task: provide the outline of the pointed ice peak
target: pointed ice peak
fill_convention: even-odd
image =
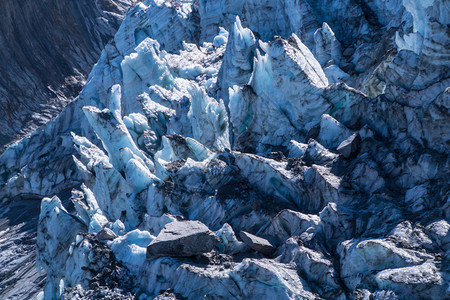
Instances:
[[[91,147],[93,144],[85,137],[79,136],[73,132],[70,132],[70,133],[75,144],[79,146]]]
[[[321,30],[323,35],[327,36],[327,37],[331,38],[335,37],[335,35],[330,26],[325,22],[323,22],[322,25]]]
[[[334,33],[328,24],[324,22],[321,28],[317,29],[314,34],[315,46],[315,56],[318,61],[322,65],[326,64],[329,60],[333,59],[337,63],[339,63],[341,56],[340,43],[336,38]]]
[[[229,35],[228,31],[223,28],[224,27],[219,27],[219,33],[213,40],[213,44],[215,47],[219,47],[227,44]]]
[[[53,212],[57,214],[58,215],[60,211],[62,211],[68,214],[67,210],[62,206],[61,200],[56,196],[51,197],[53,198],[43,198],[41,202],[41,208],[39,217],[39,221],[40,223],[44,217],[50,216]]]
[[[102,142],[108,153],[108,155],[113,164],[118,167],[119,171],[124,170],[127,162],[122,160],[122,158],[116,149],[128,148],[135,155],[145,161],[145,165],[151,170],[153,170],[153,164],[142,152],[136,145],[122,119],[118,119],[109,109],[105,109],[102,111],[95,107],[89,106],[84,106],[83,111],[90,124]]]
[[[413,32],[401,36],[397,30],[396,34],[395,41],[399,50],[405,49],[406,50],[410,50],[419,55],[421,53],[424,40],[426,37],[426,29],[429,25],[429,15],[426,11],[435,3],[438,3],[442,1],[428,0],[403,0],[403,5],[405,8],[411,15],[413,19]],[[441,3],[442,7],[446,4]],[[442,15],[448,15],[448,11],[447,14],[443,13]]]
[[[199,142],[192,138],[175,135],[168,135],[164,137],[169,143],[174,155],[177,159],[186,160],[190,158],[196,161],[203,161],[209,158],[213,155],[213,152],[211,151],[205,146]]]
[[[219,95],[224,101],[225,105],[228,105],[229,98],[228,89],[235,85],[240,86],[247,84],[251,76],[251,72],[253,68],[252,63],[255,50],[257,46],[255,37],[252,31],[247,28],[243,28],[239,17],[237,16],[230,32],[229,38],[222,65],[220,81],[222,85],[221,95]]]
[[[288,39],[289,44],[295,48],[296,48],[300,51],[293,56],[291,58],[298,62],[299,66],[308,77],[311,81],[312,84],[319,88],[324,88],[328,86],[328,81],[325,75],[323,70],[318,62],[308,47],[305,46],[295,33]],[[287,55],[291,56],[293,53],[290,51],[286,51]]]
[[[213,155],[213,152],[211,151],[205,146],[194,139],[187,137],[186,140],[187,145],[193,156],[193,158],[197,161],[203,161],[209,158]]]
[[[111,87],[111,92],[108,103],[107,104],[110,109],[118,120],[122,117],[121,104],[121,86],[118,84],[115,85]]]
[[[273,87],[273,75],[271,61],[271,56],[268,54],[262,56],[260,52],[257,48],[256,53],[256,57],[254,57],[254,61],[253,66],[254,66],[252,74],[248,84],[252,86],[254,90],[257,94],[263,94],[270,90],[271,87]]]
[[[403,0],[403,5],[406,9],[413,17],[413,23],[414,29],[413,27],[414,32],[418,32],[423,38],[425,35],[425,28],[427,20],[426,15],[427,15],[426,10],[434,4],[435,0]],[[442,5],[446,5],[443,2]],[[441,1],[444,2],[446,1]]]
[[[262,80],[260,86],[272,86],[270,78],[273,78],[271,60],[277,60],[282,61],[286,59],[290,60],[294,64],[290,70],[291,73],[300,73],[304,76],[306,76],[311,86],[322,89],[328,86],[328,81],[323,70],[311,52],[301,41],[296,34],[292,34],[292,36],[287,40],[281,37],[276,37],[274,41],[267,44],[265,43],[260,43],[261,47],[268,55],[262,55],[257,49],[254,61],[254,70],[249,83],[254,87],[256,92],[258,89],[256,77]]]
[[[90,217],[91,216],[95,213],[100,212],[101,212],[101,210],[93,192],[83,183],[81,186],[82,191],[83,190],[85,197],[85,201],[88,206],[89,210],[87,211]]]
[[[218,101],[208,96],[204,88],[192,84],[189,92],[191,97],[191,104],[188,116],[192,126],[193,136],[196,140],[210,148],[214,148],[220,151],[231,148],[229,140],[228,121],[228,117],[223,100]]]
[[[85,171],[94,172],[94,167],[100,164],[105,168],[113,168],[113,166],[110,162],[108,156],[99,148],[88,140],[87,138],[78,136],[72,132],[73,142],[74,140],[74,146],[80,156],[79,160],[73,156],[75,162],[79,168],[82,173]]]
[[[254,35],[252,31],[248,28],[244,28],[239,17],[240,16],[236,16],[236,20],[233,26],[234,34],[235,41],[238,42],[238,40],[242,41],[242,43],[246,46],[244,47],[249,47],[255,44],[256,40]]]
[[[130,107],[131,112],[135,112],[141,110],[138,104],[135,100],[138,95],[147,90],[149,86],[158,85],[169,90],[174,86],[174,79],[165,60],[160,57],[159,44],[158,42],[150,38],[146,38],[136,47],[134,52],[124,58],[121,65],[123,76],[123,85],[124,89],[123,98],[124,103],[126,102]]]
[[[132,186],[135,193],[139,193],[143,190],[147,188],[153,183],[159,181],[157,177],[151,173],[142,160],[137,159],[134,157],[127,162],[125,171],[126,177],[127,182]]]
[[[258,40],[258,44],[261,50],[265,52],[266,53],[268,53],[270,48],[270,46],[268,42],[265,42],[261,40]]]

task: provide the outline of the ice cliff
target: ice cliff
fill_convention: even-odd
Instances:
[[[146,0],[130,10],[113,41],[106,46],[80,94],[56,119],[11,147],[0,157],[1,196],[7,204],[23,193],[43,196],[38,226],[37,265],[46,271],[47,279],[42,295],[43,299],[104,297],[176,299],[404,299],[445,299],[449,293],[450,201],[448,188],[449,160],[449,4],[446,0],[351,1],[265,0],[226,1],[216,0],[180,1]],[[73,213],[67,210],[55,194],[72,188]]]

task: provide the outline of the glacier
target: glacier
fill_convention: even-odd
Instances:
[[[449,293],[450,223],[450,198],[448,194],[450,78],[448,1],[442,0],[343,1],[273,0],[218,1],[205,0],[185,1],[146,0],[131,8],[113,40],[106,46],[78,98],[69,104],[56,119],[10,147],[0,156],[0,197],[6,203],[13,203],[18,195],[28,194],[43,198],[38,222],[37,265],[47,274],[42,299],[120,298],[125,299],[380,299],[445,299]],[[195,247],[196,232],[175,231],[191,221],[200,222],[216,240],[214,250],[197,255],[181,255],[146,256],[147,246],[171,234],[179,237],[186,248]],[[241,232],[253,234],[275,249],[272,255],[261,253],[241,238]]]

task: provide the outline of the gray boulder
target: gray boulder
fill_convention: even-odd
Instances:
[[[347,158],[351,157],[355,155],[359,152],[361,143],[361,138],[359,134],[360,133],[355,133],[342,142],[338,147],[337,150],[340,153],[346,158]]]
[[[276,248],[267,240],[263,238],[259,237],[256,236],[244,231],[240,231],[240,236],[244,243],[246,244],[254,250],[268,256],[273,254],[276,250]]]
[[[198,221],[184,221],[180,222],[173,222],[166,224],[164,228],[160,233],[147,247],[147,258],[169,256],[187,257],[209,252],[214,249],[215,246],[219,241],[216,235],[204,224]]]
[[[98,236],[96,236],[99,241],[111,241],[118,237],[117,236],[112,230],[106,227],[105,227],[96,235]]]

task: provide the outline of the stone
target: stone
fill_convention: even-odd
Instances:
[[[114,240],[117,236],[112,230],[106,227],[105,226],[97,235],[97,239],[101,241],[110,241]]]
[[[244,243],[246,244],[254,250],[259,252],[267,256],[269,256],[273,254],[276,250],[276,248],[267,240],[263,238],[259,237],[256,236],[244,231],[240,231],[240,236]]]
[[[174,222],[168,223],[160,233],[147,247],[147,258],[167,256],[186,257],[198,255],[212,251],[217,243],[219,243],[217,236],[205,225],[198,221],[183,221],[181,222]]]
[[[337,151],[342,154],[345,158],[349,158],[355,155],[359,152],[361,144],[361,138],[358,132],[349,137],[345,140],[338,146]]]

